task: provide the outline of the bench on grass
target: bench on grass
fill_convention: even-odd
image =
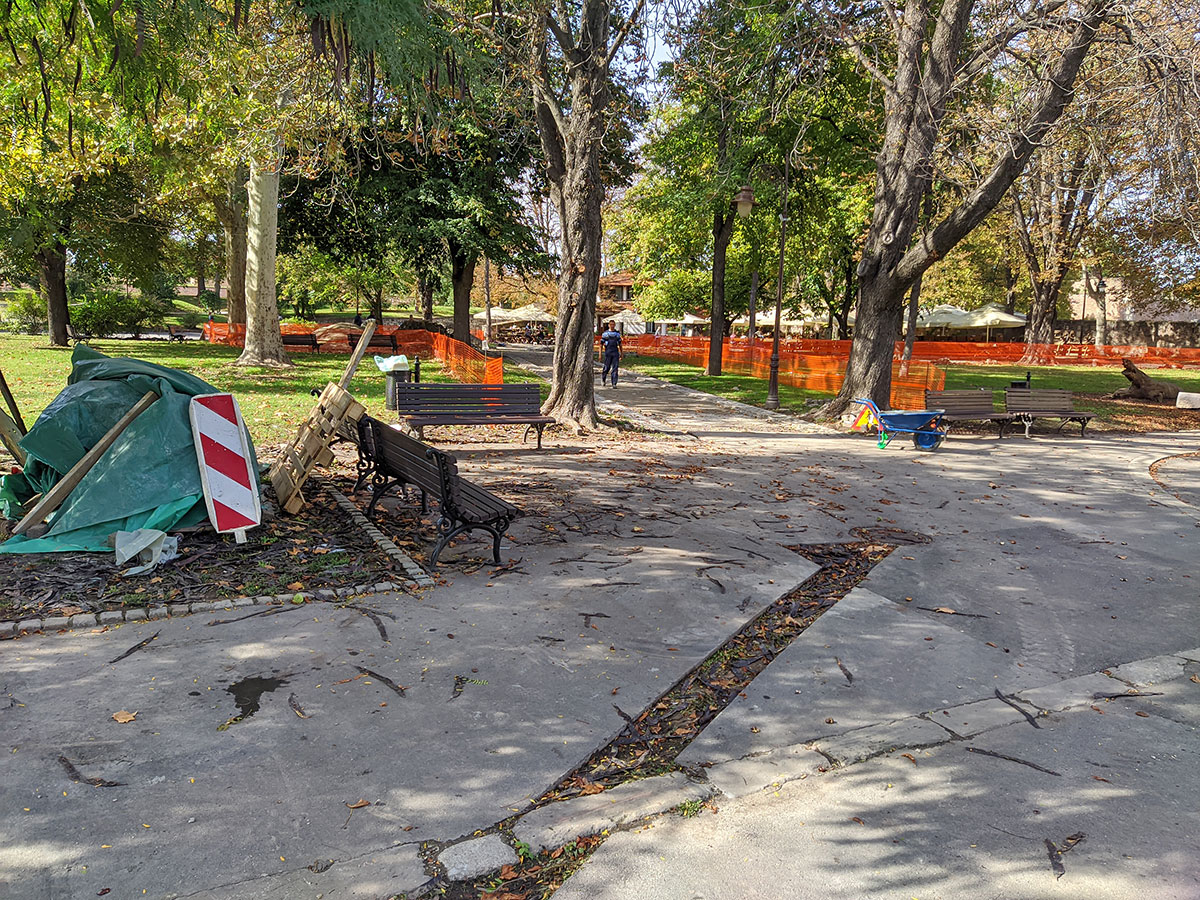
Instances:
[[[310,333],[304,334],[296,334],[284,333],[281,335],[284,348],[304,347],[318,353],[320,352],[319,344],[314,334]]]
[[[167,325],[167,336],[168,342],[176,342],[185,343],[185,335],[183,329],[177,330],[174,325]]]
[[[423,438],[423,427],[441,425],[526,425],[523,442],[527,439],[530,429],[537,429],[537,448],[542,449],[542,431],[556,420],[540,413],[540,393],[536,384],[443,384],[439,383],[411,384],[397,384],[397,407],[400,421],[413,429],[418,438]]]
[[[1061,432],[1066,425],[1072,422],[1080,424],[1082,437],[1093,414],[1075,410],[1072,392],[1065,389],[1032,389],[1011,387],[1005,390],[1005,409],[1015,420],[1024,423],[1026,436],[1030,436],[1030,430],[1035,418],[1058,418],[1062,420],[1057,430]]]
[[[374,491],[366,514],[372,515],[379,498],[396,484],[404,490],[410,485],[421,491],[422,512],[428,512],[428,500],[431,495],[439,504],[438,530],[440,537],[432,553],[431,562],[436,567],[440,553],[454,537],[472,530],[485,530],[493,536],[493,562],[500,564],[500,544],[503,535],[513,520],[523,515],[522,511],[459,475],[455,456],[430,447],[371,416],[364,416],[358,421],[360,455],[363,462],[370,465],[369,473]],[[357,487],[365,480],[361,470]]]
[[[368,350],[388,350],[393,356],[398,352],[394,333],[383,334],[377,331],[370,336],[367,345]],[[362,335],[363,331],[347,331],[347,337],[351,348],[355,348]]]
[[[992,422],[997,425],[1000,439],[1004,436],[1006,430],[1013,420],[1013,414],[1006,412],[995,412],[993,405],[993,396],[989,389],[925,390],[925,409],[944,409],[943,420],[949,423],[968,421]]]

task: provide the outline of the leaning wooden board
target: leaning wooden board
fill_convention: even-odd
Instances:
[[[329,465],[333,459],[333,453],[329,446],[343,423],[351,426],[366,412],[366,408],[339,385],[331,383],[326,386],[305,423],[301,425],[295,438],[279,455],[270,469],[269,477],[281,508],[288,513],[296,513],[303,507],[305,500],[301,490],[315,468]]]

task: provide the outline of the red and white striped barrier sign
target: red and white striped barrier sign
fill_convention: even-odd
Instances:
[[[227,393],[192,397],[190,415],[204,495],[210,520],[218,532],[233,532],[237,543],[245,542],[245,530],[261,523],[261,508],[255,474],[252,470],[252,459],[240,410],[234,397]]]

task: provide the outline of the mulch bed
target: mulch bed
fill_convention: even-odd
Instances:
[[[0,555],[0,620],[69,615],[113,609],[273,594],[393,579],[393,570],[389,559],[321,489],[309,492],[310,503],[297,515],[267,518],[261,527],[248,531],[246,544],[236,544],[232,536],[220,535],[208,528],[180,534],[180,556],[144,575],[123,578],[110,553]]]

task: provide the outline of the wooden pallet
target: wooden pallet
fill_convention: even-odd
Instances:
[[[280,454],[269,470],[269,478],[282,509],[289,514],[297,513],[306,502],[301,489],[314,470],[320,466],[327,466],[333,461],[334,455],[329,446],[341,426],[351,427],[366,413],[366,408],[338,384],[331,383],[326,386],[305,423],[301,425],[295,438]]]

